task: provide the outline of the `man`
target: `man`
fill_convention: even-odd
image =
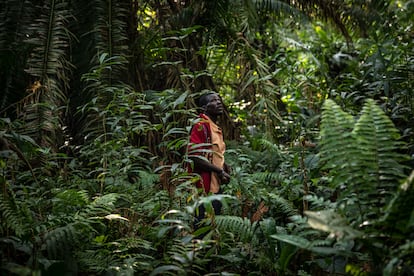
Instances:
[[[193,162],[190,171],[199,174],[201,179],[195,185],[203,190],[206,194],[210,193],[215,194],[220,193],[220,185],[230,182],[230,175],[228,174],[227,167],[224,161],[225,145],[221,128],[216,123],[218,118],[223,112],[223,105],[220,96],[216,93],[210,92],[201,96],[198,102],[199,107],[203,110],[199,117],[199,121],[192,127],[189,142],[189,157]],[[212,203],[215,213],[220,215],[221,207],[221,202],[215,199]],[[200,206],[199,210],[199,214],[196,219],[196,225],[205,215],[205,210],[204,206]]]

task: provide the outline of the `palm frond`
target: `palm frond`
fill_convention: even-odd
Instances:
[[[102,54],[107,53],[110,58],[115,56],[126,57],[129,50],[126,42],[128,38],[126,33],[127,29],[127,17],[129,14],[129,7],[126,1],[116,1],[110,0],[108,1],[95,1],[96,17],[93,33],[96,44],[97,52],[96,58],[100,58]],[[125,62],[122,62],[107,71],[107,77],[108,85],[111,86],[112,80],[118,78],[123,79],[122,77],[126,72]]]
[[[307,14],[321,18],[325,20],[330,21],[338,28],[349,44],[353,42],[345,23],[347,18],[344,14],[348,9],[345,2],[341,1],[312,0],[302,0],[300,1],[294,1],[293,5],[297,6]]]
[[[19,115],[26,121],[26,133],[36,139],[42,146],[51,147],[54,151],[64,142],[59,140],[61,130],[63,113],[62,107],[66,102],[67,91],[69,88],[69,84],[72,67],[68,57],[68,52],[71,39],[70,31],[67,29],[68,23],[73,17],[69,12],[68,2],[64,1],[51,0],[46,2],[45,6],[37,7],[39,13],[39,17],[35,19],[27,31],[29,36],[24,42],[32,47],[30,58],[28,59],[26,72],[33,78],[33,85],[26,92],[31,95],[21,104]]]
[[[93,66],[90,72],[83,74],[82,79],[84,81],[83,96],[84,103],[78,107],[77,113],[78,117],[77,126],[77,131],[74,136],[78,139],[88,138],[88,140],[92,140],[102,135],[106,136],[110,130],[107,129],[106,121],[110,106],[112,100],[116,101],[116,93],[125,94],[131,91],[131,86],[116,84],[109,75],[111,71],[123,66],[125,59],[123,56],[115,56],[111,57],[108,53],[104,53],[99,56],[99,65]]]
[[[300,11],[293,6],[289,4],[284,1],[274,0],[254,0],[256,6],[258,10],[260,10],[270,12],[277,14],[289,14],[299,16],[301,15]]]
[[[80,1],[72,1],[75,16],[79,20],[72,26],[79,38],[79,42],[73,50],[73,57],[74,63],[79,68],[76,72],[74,83],[76,89],[70,94],[70,112],[74,115],[68,129],[76,142],[85,143],[85,137],[93,139],[106,132],[105,126],[106,114],[105,109],[114,98],[117,91],[124,91],[131,94],[132,88],[127,84],[131,81],[128,69],[128,61],[130,54],[128,35],[128,23],[130,19],[132,4],[127,1],[101,1],[97,0],[88,2]]]
[[[17,103],[24,97],[26,88],[29,83],[28,75],[24,71],[26,64],[26,60],[30,50],[24,42],[29,34],[27,30],[34,19],[37,15],[35,5],[30,1],[26,1],[11,0],[2,4],[2,8],[0,13],[0,82],[3,84],[0,89],[0,112],[10,116],[15,117]]]

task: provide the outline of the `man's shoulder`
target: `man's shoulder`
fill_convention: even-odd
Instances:
[[[193,129],[197,131],[202,132],[200,131],[210,130],[210,128],[209,121],[203,120],[198,120],[200,121],[195,122],[193,126]]]
[[[193,122],[192,130],[191,132],[193,135],[209,137],[210,135],[210,120],[204,114],[200,114],[197,119]]]
[[[209,127],[210,123],[210,119],[204,114],[200,114],[193,122],[193,126],[200,127],[205,127],[203,126]]]

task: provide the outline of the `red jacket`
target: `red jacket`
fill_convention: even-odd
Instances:
[[[195,149],[191,149],[191,145],[194,144],[211,143],[211,132],[210,125],[208,121],[208,117],[204,114],[199,115],[200,120],[191,128],[189,143],[188,147],[189,151],[189,155],[204,155],[207,159],[211,161],[209,153],[200,152],[201,149],[205,150],[206,149],[211,149],[211,146],[199,147]],[[207,194],[210,190],[211,176],[211,172],[195,170],[193,171],[201,176],[201,180],[196,183],[196,187],[200,188],[204,188],[204,190]],[[191,166],[189,166],[189,172],[192,172]]]

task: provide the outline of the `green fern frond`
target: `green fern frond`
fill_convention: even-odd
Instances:
[[[178,240],[174,240],[170,248],[169,249],[167,254],[171,256],[176,262],[174,263],[179,263],[182,268],[184,268],[192,266],[197,267],[194,266],[198,260],[195,259],[196,255],[194,253],[194,245],[190,242],[183,242],[182,240],[176,239]]]
[[[298,210],[295,207],[291,201],[273,192],[274,193],[268,193],[267,197],[268,197],[267,201],[270,202],[267,204],[271,205],[273,210],[278,213],[289,217],[298,214]]]
[[[67,202],[66,204],[81,205],[81,206],[88,203],[89,201],[89,196],[87,191],[83,190],[77,190],[69,189],[71,190],[66,190],[56,195],[56,197],[63,200]]]
[[[153,185],[159,181],[159,175],[148,171],[140,170],[139,173],[140,183],[143,187],[145,189],[150,188],[155,186]]]
[[[392,250],[390,254],[393,258],[388,262],[383,271],[383,275],[398,275],[403,274],[407,271],[412,270],[412,257],[414,254],[414,241],[410,240],[406,240],[403,244]]]
[[[242,242],[251,242],[254,237],[254,232],[255,234],[257,222],[251,222],[248,218],[244,218],[237,216],[216,216],[215,220],[217,224],[219,231],[232,233],[239,237]]]
[[[336,205],[336,203],[329,201],[322,197],[318,197],[317,195],[307,195],[305,198],[310,204],[312,206],[312,210],[327,209],[334,209]]]
[[[121,263],[115,254],[108,248],[96,248],[92,250],[78,251],[76,256],[79,261],[80,269],[82,271],[87,271],[95,273],[102,274],[106,271],[111,267],[121,265]]]
[[[151,199],[152,201],[157,194],[156,198],[165,199],[168,195],[158,189],[156,185],[149,185],[147,186],[134,192],[134,196],[135,198],[134,202],[142,207],[146,205],[146,201],[149,205],[151,205]],[[152,202],[153,205],[155,203],[153,202]]]
[[[352,116],[343,111],[340,107],[331,100],[328,99],[323,105],[323,109],[320,134],[321,139],[320,143],[321,151],[321,157],[320,162],[325,165],[324,168],[333,170],[340,174],[343,165],[348,161],[346,156],[349,156],[349,152],[355,153],[354,143],[354,139],[351,134],[354,124],[354,120]]]
[[[99,218],[109,214],[114,210],[116,206],[116,202],[120,197],[120,195],[115,193],[110,193],[112,194],[108,194],[96,197],[91,203],[86,206],[85,207],[82,212],[82,215],[86,217],[90,217]]]
[[[88,191],[83,190],[77,191],[79,190],[68,189],[70,190],[65,190],[57,194],[54,200],[53,199],[55,211],[56,210],[63,211],[67,211],[70,207],[77,209],[82,208],[89,203],[89,196],[87,192]]]
[[[336,187],[341,189],[339,200],[344,202],[347,210],[355,215],[357,209],[361,215],[357,220],[360,221],[370,217],[379,215],[404,177],[404,167],[400,163],[407,158],[396,151],[404,144],[398,141],[399,135],[391,121],[373,100],[368,100],[365,104],[360,116],[354,126],[352,116],[343,111],[331,100],[327,100],[324,105],[322,117],[320,151],[321,161],[325,164],[324,168],[329,170],[333,177],[332,184]],[[353,197],[352,201],[347,200],[347,196]],[[357,201],[352,194],[358,194]]]
[[[384,189],[384,191],[390,188],[395,188],[397,183],[402,180],[405,176],[403,171],[404,167],[398,163],[404,160],[404,156],[396,152],[405,144],[398,141],[400,135],[392,122],[376,104],[373,100],[368,100],[363,109],[360,117],[355,126],[353,133],[357,140],[359,150],[362,158],[359,162],[364,171],[366,177],[375,176],[374,181],[378,182],[377,189]]]
[[[56,228],[50,231],[45,235],[44,239],[49,258],[54,259],[61,258],[68,255],[72,250],[79,240],[79,235],[75,227],[75,223],[72,223]]]
[[[278,229],[283,227],[277,227],[276,220],[273,218],[265,218],[259,222],[258,225],[263,236],[263,238],[259,238],[258,241],[259,242],[258,246],[263,248],[263,247],[267,249],[266,252],[266,257],[271,259],[273,261],[279,258],[280,257],[275,249],[278,247],[277,242],[273,237],[272,239],[272,235],[283,232],[282,231]]]
[[[260,229],[262,232],[265,238],[265,239],[269,239],[272,234],[276,234],[278,229],[277,225],[276,224],[276,220],[272,218],[264,218],[259,224]]]
[[[380,222],[387,226],[402,232],[406,234],[411,233],[414,228],[414,208],[412,203],[414,202],[414,169],[410,175],[403,184],[401,184],[398,191],[390,202],[385,211],[383,218],[381,218]]]
[[[121,84],[112,80],[114,76],[108,77],[109,72],[114,72],[115,68],[122,67],[126,60],[124,56],[110,56],[107,52],[100,54],[98,64],[92,67],[89,72],[83,74],[81,80],[85,83],[83,98],[85,100],[78,109],[77,115],[82,119],[80,123],[81,129],[77,131],[82,133],[92,140],[101,137],[100,141],[111,136],[110,133],[115,130],[111,128],[111,124],[115,127],[112,119],[119,119],[114,112],[116,112],[117,104],[117,96],[128,94],[131,87]]]
[[[27,234],[28,227],[29,226],[22,222],[26,220],[23,214],[19,210],[18,206],[16,206],[15,202],[10,199],[5,199],[3,195],[0,194],[0,225],[1,225],[0,229],[2,236],[14,235],[18,237],[22,237],[23,235]]]
[[[270,153],[275,154],[276,154],[278,158],[280,158],[282,157],[282,153],[278,144],[272,142],[267,139],[261,138],[259,139],[257,139],[257,143],[264,147],[264,149]]]
[[[151,241],[136,237],[127,237],[117,240],[124,245],[127,250],[136,250],[139,252],[145,251],[152,252],[155,250],[153,243]]]
[[[260,182],[261,183],[267,183],[271,184],[276,182],[280,183],[284,178],[278,173],[276,172],[256,172],[251,175],[251,178]]]

